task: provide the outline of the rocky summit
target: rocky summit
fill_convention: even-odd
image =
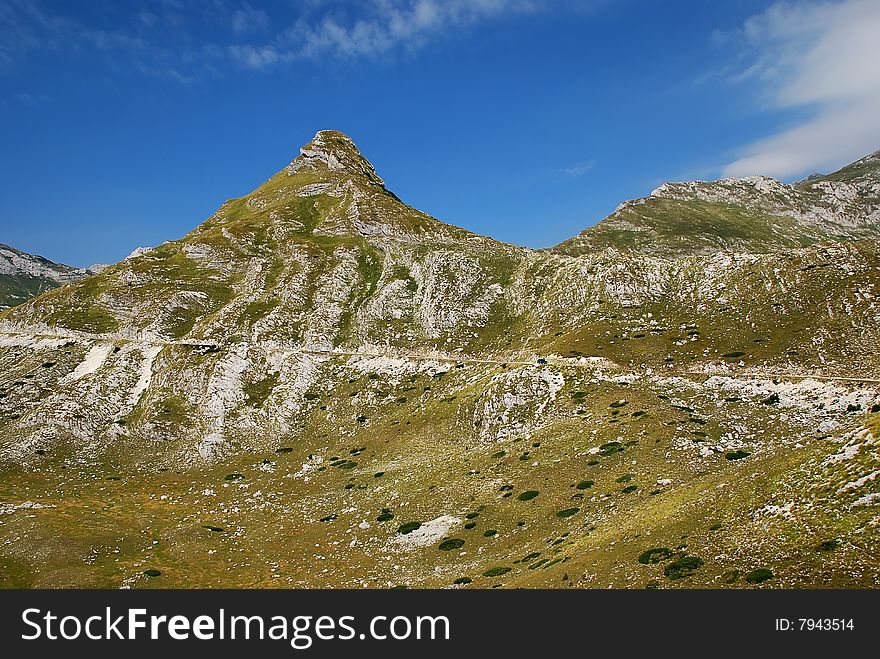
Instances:
[[[441,222],[402,203],[345,134],[321,130],[293,161],[250,194],[227,202],[185,237],[136,254],[100,273],[52,290],[0,313],[0,585],[11,587],[869,587],[880,577],[880,370],[880,269],[880,153],[793,186],[763,177],[663,185],[645,199],[625,202],[608,218],[555,248],[537,251],[502,243]]]

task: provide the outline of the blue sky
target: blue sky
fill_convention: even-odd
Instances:
[[[541,2],[526,0],[284,0],[44,1],[0,0],[0,242],[78,266],[119,260],[136,247],[178,238],[209,216],[223,200],[244,195],[289,162],[318,129],[333,128],[349,134],[401,199],[443,220],[505,241],[539,248],[558,243],[608,215],[622,200],[646,195],[663,181],[763,173],[791,181],[814,171],[828,171],[880,147],[880,39],[880,3],[870,0],[814,2],[599,0]]]

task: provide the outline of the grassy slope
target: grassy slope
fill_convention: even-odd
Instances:
[[[868,586],[877,577],[871,507],[847,510],[845,503],[866,491],[829,497],[819,461],[841,449],[839,443],[820,438],[814,427],[757,400],[727,401],[697,387],[615,382],[565,368],[566,383],[544,427],[503,442],[482,443],[466,428],[488,380],[505,369],[464,366],[437,376],[414,374],[396,384],[381,376],[353,372],[331,391],[315,390],[296,433],[265,438],[264,449],[240,454],[194,473],[164,470],[161,445],[153,462],[133,463],[127,450],[109,454],[100,462],[57,470],[76,449],[61,446],[48,451],[33,470],[6,465],[0,499],[13,505],[30,501],[53,506],[2,516],[1,577],[5,586],[195,587],[226,586],[446,586],[465,576],[476,586],[567,586],[688,587],[747,586],[744,576],[758,567],[773,570],[772,586]],[[466,541],[459,550],[440,551],[441,538],[408,552],[395,544],[400,524],[427,521],[444,515],[460,519],[445,536]],[[752,454],[742,460],[728,460],[723,453],[695,460],[695,451],[723,433],[746,427],[764,434],[746,444]],[[662,572],[676,557],[649,566],[638,563],[640,553],[656,547],[701,558],[705,564],[685,579],[670,579]],[[782,505],[792,499],[804,507],[795,520],[754,514],[768,503]],[[167,401],[163,409],[169,422],[186,415]],[[876,459],[864,452],[862,471],[877,467]],[[262,405],[265,392],[255,390],[249,404]],[[496,566],[511,570],[495,577],[482,576]],[[817,549],[827,539],[840,543],[831,551]],[[533,489],[540,495],[524,502],[518,496]],[[162,577],[145,577],[145,569],[160,569]],[[855,413],[848,424],[855,428],[862,418]],[[376,521],[386,509],[394,519]],[[578,508],[569,518],[557,513]],[[845,474],[828,479],[843,484]]]
[[[554,248],[554,251],[574,255],[610,247],[625,250],[651,249],[662,252],[678,253],[703,249],[747,249],[759,252],[783,248],[809,245],[827,237],[819,232],[806,229],[791,218],[773,215],[733,205],[697,200],[681,200],[650,196],[641,205],[631,205],[614,214],[613,221],[606,220]]]
[[[54,281],[27,275],[5,275],[0,275],[0,309],[17,305],[58,286]]]

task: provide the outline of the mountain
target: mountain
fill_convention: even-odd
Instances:
[[[22,252],[4,244],[0,244],[0,310],[19,304],[46,291],[83,278],[91,274],[90,270],[78,269],[50,261],[40,256],[35,256]]]
[[[486,266],[499,271],[499,278],[525,250],[504,245],[445,224],[402,204],[383,184],[371,165],[345,136],[325,130],[302,150],[302,155],[251,194],[225,203],[213,216],[180,241],[169,242],[104,270],[100,277],[57,291],[10,316],[11,321],[82,331],[166,340],[230,341],[235,338],[257,341],[268,339],[312,346],[383,344],[390,339],[410,345],[444,345],[450,333],[473,334],[459,322],[465,313],[485,318],[497,294],[491,285],[484,291],[479,280]],[[389,323],[400,327],[400,337],[388,334]]]
[[[712,182],[667,183],[654,190],[649,197],[623,203],[608,218],[555,248],[565,254],[583,254],[606,248],[656,253],[668,256],[725,250],[763,252],[811,245],[823,242],[855,241],[880,236],[880,151],[827,176],[815,176],[793,186],[762,176],[737,179],[730,178]]]
[[[509,245],[443,223],[402,203],[346,135],[321,130],[291,163],[250,194],[227,202],[189,234],[0,313],[0,583],[10,586],[560,587],[738,587],[869,586],[880,574],[868,547],[877,536],[880,403],[877,380],[879,333],[876,156],[796,187],[761,178],[667,185],[555,249],[537,251]]]

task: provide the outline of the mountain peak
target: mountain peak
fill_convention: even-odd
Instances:
[[[314,138],[300,149],[300,155],[288,165],[287,172],[291,175],[303,170],[310,170],[318,172],[339,173],[359,176],[374,184],[384,187],[384,182],[377,174],[373,165],[363,156],[350,137],[338,131],[332,130],[322,130],[317,132]]]

